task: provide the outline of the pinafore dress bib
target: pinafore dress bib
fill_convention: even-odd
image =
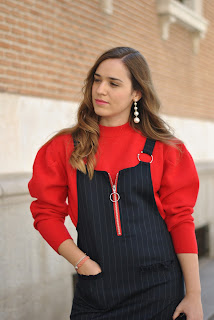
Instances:
[[[77,230],[78,234],[78,247],[100,265],[102,272],[94,276],[78,275],[78,280],[75,291],[70,319],[75,320],[95,319],[100,320],[171,320],[175,309],[184,296],[184,286],[182,272],[174,250],[171,238],[165,223],[157,209],[153,191],[150,168],[153,158],[152,154],[155,144],[154,140],[147,139],[142,153],[150,155],[152,161],[146,162],[140,161],[140,155],[138,155],[139,164],[134,167],[127,168],[118,172],[115,181],[112,181],[111,175],[105,171],[95,171],[93,179],[89,180],[88,176],[77,170],[78,214]]]

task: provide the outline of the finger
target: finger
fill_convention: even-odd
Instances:
[[[173,315],[173,320],[174,320],[179,316],[182,311],[181,311],[178,309],[176,309]]]

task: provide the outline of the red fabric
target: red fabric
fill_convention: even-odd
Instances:
[[[34,225],[44,238],[56,251],[61,243],[71,237],[64,225],[65,216],[69,215],[75,226],[77,225],[78,215],[77,189],[76,186],[76,172],[69,163],[69,158],[73,149],[73,141],[69,135],[64,135],[55,138],[49,143],[41,148],[36,157],[33,168],[33,176],[29,183],[29,190],[32,197],[37,198],[31,205],[31,210],[34,220]],[[198,192],[199,184],[198,177],[194,163],[191,156],[183,144],[181,146],[182,152],[173,147],[157,141],[153,153],[154,160],[151,164],[151,173],[156,204],[161,215],[165,221],[168,229],[171,234],[176,253],[197,253],[197,245],[195,235],[195,229],[192,215]],[[104,170],[110,173],[114,180],[117,172],[122,169],[138,165],[137,154],[143,150],[146,138],[132,129],[128,123],[122,126],[112,127],[100,126],[100,133],[99,146],[97,154],[97,161],[96,170]],[[140,157],[144,160],[150,161],[150,157],[141,154]]]

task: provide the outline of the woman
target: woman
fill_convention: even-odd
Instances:
[[[202,320],[203,316],[201,302],[197,250],[192,214],[198,191],[198,178],[192,158],[183,144],[174,137],[158,114],[160,104],[153,86],[149,68],[144,58],[138,51],[128,47],[118,47],[110,50],[101,55],[89,72],[85,84],[83,101],[78,112],[78,122],[75,127],[63,130],[40,149],[35,160],[33,176],[29,184],[30,195],[38,199],[31,204],[32,214],[35,220],[34,225],[49,244],[75,267],[78,277],[70,319],[140,319],[167,320],[177,318],[181,313],[185,313],[188,320]],[[78,233],[77,247],[64,225],[65,215],[70,215]],[[186,291],[184,296],[183,277],[185,283]]]

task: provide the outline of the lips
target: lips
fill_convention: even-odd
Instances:
[[[101,104],[99,105],[107,104],[109,103],[103,100],[97,99],[95,99],[96,104]]]

